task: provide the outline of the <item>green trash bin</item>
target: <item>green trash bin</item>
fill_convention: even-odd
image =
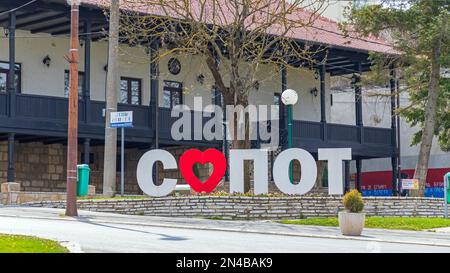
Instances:
[[[82,165],[77,165],[78,176],[77,183],[77,196],[85,196],[88,194],[88,190],[89,180],[90,170],[89,165],[85,164],[80,164]]]

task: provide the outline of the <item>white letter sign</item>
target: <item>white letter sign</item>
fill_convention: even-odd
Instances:
[[[244,193],[244,168],[243,168],[245,160],[253,160],[254,180],[254,194],[264,194],[268,193],[268,158],[267,151],[263,150],[253,149],[234,149],[230,151],[230,192],[240,193]]]
[[[351,148],[334,148],[332,149],[318,149],[318,160],[328,160],[328,180],[329,194],[343,194],[343,187],[344,189],[343,180],[342,160],[352,160],[351,152]]]
[[[172,179],[164,178],[161,185],[155,185],[153,179],[153,169],[157,161],[160,161],[162,164],[164,169],[173,169],[177,168],[177,163],[175,159],[168,151],[157,149],[151,150],[145,153],[140,159],[137,166],[137,181],[140,188],[145,194],[156,197],[165,196],[171,193],[175,188],[177,183],[177,179]]]
[[[313,187],[315,183],[317,175],[317,168],[316,163],[313,157],[310,153],[305,150],[298,148],[292,148],[284,151],[279,154],[274,163],[273,170],[273,175],[274,181],[277,186],[283,193],[290,194],[297,194],[301,195],[306,193],[310,191]],[[300,182],[296,184],[291,183],[289,175],[289,167],[292,160],[298,160],[301,166],[301,175]]]

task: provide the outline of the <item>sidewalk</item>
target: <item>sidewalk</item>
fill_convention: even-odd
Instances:
[[[437,228],[430,230],[434,232],[445,233],[450,233],[450,227],[446,227],[442,228]],[[448,236],[450,236],[449,234]]]
[[[213,220],[193,218],[176,218],[145,216],[122,215],[109,213],[104,213],[85,211],[79,210],[79,217],[65,217],[62,209],[20,207],[0,207],[0,217],[7,217],[35,219],[46,219],[58,221],[76,221],[94,223],[107,223],[172,228],[234,232],[278,235],[347,240],[369,241],[434,246],[439,246],[450,247],[450,235],[446,233],[431,232],[423,231],[419,232],[413,231],[386,230],[378,229],[365,229],[362,236],[357,237],[345,236],[340,234],[339,228],[335,227],[306,226],[281,224],[270,221],[245,221]]]

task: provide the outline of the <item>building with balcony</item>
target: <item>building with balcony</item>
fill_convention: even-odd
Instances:
[[[0,182],[19,182],[25,191],[64,191],[66,186],[65,169],[67,133],[68,93],[68,74],[69,64],[63,57],[69,50],[70,8],[65,0],[10,1],[0,0]],[[305,149],[317,156],[317,148],[352,148],[352,155],[357,168],[356,185],[360,186],[362,160],[378,158],[392,158],[392,172],[396,172],[396,158],[398,154],[396,146],[395,123],[389,128],[365,126],[362,113],[361,87],[356,84],[352,93],[356,97],[351,115],[355,123],[349,124],[333,123],[331,108],[333,98],[330,92],[331,77],[350,75],[358,82],[360,74],[370,70],[369,51],[375,51],[392,54],[392,48],[383,41],[372,38],[362,40],[343,36],[335,22],[322,17],[316,21],[308,34],[298,33],[291,38],[302,44],[307,38],[310,43],[327,48],[327,59],[317,55],[319,65],[311,69],[302,66],[283,68],[268,65],[261,68],[259,75],[261,79],[250,95],[250,104],[277,104],[282,91],[288,88],[296,90],[300,101],[293,107],[293,146]],[[190,147],[212,147],[220,149],[225,146],[222,141],[195,140],[185,141],[175,141],[170,134],[171,126],[176,119],[170,116],[171,108],[178,104],[185,104],[193,108],[194,97],[201,97],[204,102],[220,103],[210,73],[200,57],[195,55],[163,55],[164,48],[159,49],[159,73],[155,73],[149,62],[149,44],[133,46],[123,43],[120,48],[120,69],[119,111],[134,111],[134,127],[126,129],[125,140],[126,193],[139,193],[135,176],[136,166],[140,156],[158,142],[159,147],[171,151],[177,156]],[[89,164],[92,170],[91,180],[99,192],[102,188],[105,98],[108,42],[107,38],[108,22],[98,1],[82,0],[80,8],[79,118],[79,162]],[[346,174],[347,188],[350,180],[350,162],[346,162]],[[285,110],[280,106],[281,117],[285,116]],[[166,174],[181,178],[177,172]],[[287,129],[282,121],[281,133]]]
[[[389,96],[373,95],[378,94],[384,94],[389,95],[390,91],[389,82],[384,86],[364,86],[361,98],[363,105],[363,123],[368,126],[383,128],[391,128],[391,102]],[[391,158],[377,158],[375,159],[365,160],[362,166],[361,183],[361,188],[364,195],[391,195],[393,191],[392,184]],[[342,124],[355,124],[354,116],[349,114],[354,112],[355,97],[352,93],[352,89],[349,78],[345,75],[341,77],[335,77],[330,85],[334,103],[330,107],[331,117],[330,122]],[[397,143],[399,152],[399,170],[401,178],[413,178],[418,159],[419,145],[410,146],[413,135],[421,129],[417,126],[412,126],[402,117],[395,117],[398,119],[399,131]],[[431,150],[426,183],[425,196],[434,197],[443,197],[443,176],[450,171],[450,152],[441,150],[435,136]],[[344,1],[330,0],[321,15],[336,21],[345,21],[344,9],[351,7],[361,7],[365,5],[384,4],[381,0],[348,0]],[[407,92],[402,92],[397,102],[400,107],[407,107],[410,103]],[[353,186],[357,173],[356,164],[353,162],[350,167],[351,179]],[[445,70],[443,76],[445,77]]]

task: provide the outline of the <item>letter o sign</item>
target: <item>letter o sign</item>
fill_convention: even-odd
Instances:
[[[273,177],[274,181],[277,186],[283,193],[290,194],[296,194],[301,195],[306,193],[310,191],[314,186],[316,181],[317,175],[317,166],[315,160],[311,154],[305,150],[298,148],[292,148],[286,150],[279,154],[274,163],[273,170]],[[298,184],[291,183],[289,175],[289,167],[292,160],[298,160],[300,163],[302,171],[300,181]]]

